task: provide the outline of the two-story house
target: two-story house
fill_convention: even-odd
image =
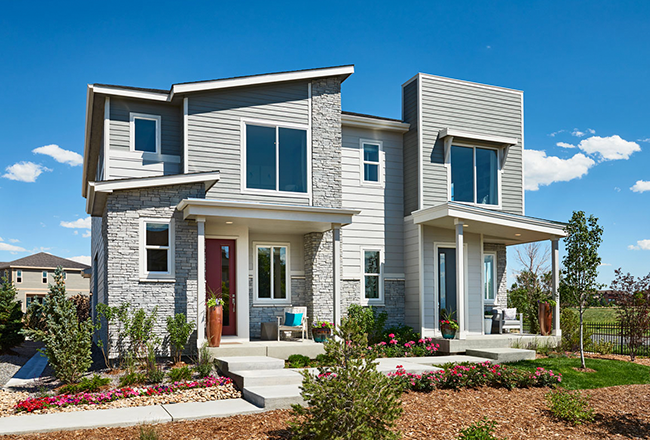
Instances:
[[[352,65],[178,84],[163,90],[96,84],[88,86],[83,192],[92,221],[93,301],[116,305],[127,301],[135,306],[159,310],[157,329],[163,333],[165,316],[182,312],[197,323],[197,343],[205,340],[205,300],[212,291],[224,297],[224,333],[226,340],[245,341],[260,336],[260,323],[271,321],[288,305],[308,307],[308,317],[339,321],[350,303],[370,304],[388,311],[389,323],[405,323],[427,336],[439,335],[438,318],[441,308],[457,310],[461,337],[483,333],[483,309],[506,307],[506,246],[542,240],[553,242],[555,286],[558,278],[557,240],[564,236],[562,224],[524,216],[523,180],[523,92],[418,73],[403,85],[402,120],[341,111],[341,84],[355,71]]]
[[[17,300],[21,302],[23,313],[33,301],[42,302],[49,292],[49,285],[54,283],[54,271],[59,266],[63,268],[66,296],[85,295],[90,295],[90,280],[86,272],[91,266],[42,252],[9,262],[0,263],[0,276],[7,276],[9,282],[13,282],[17,292]]]

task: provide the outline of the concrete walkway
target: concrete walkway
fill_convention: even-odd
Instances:
[[[36,433],[44,432],[98,428],[99,427],[120,427],[147,424],[163,423],[184,420],[194,420],[203,418],[224,417],[262,412],[263,410],[240,398],[203,402],[180,403],[160,405],[81,411],[0,417],[0,435]]]
[[[5,385],[3,389],[10,391],[21,388],[32,383],[35,379],[39,378],[47,365],[48,359],[44,354],[37,352],[20,369]]]

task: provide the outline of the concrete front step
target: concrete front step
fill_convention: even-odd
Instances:
[[[218,367],[225,375],[229,375],[230,372],[239,371],[262,370],[280,370],[284,369],[285,363],[282,359],[273,358],[265,356],[234,356],[230,357],[222,357],[215,359],[215,361]]]
[[[251,387],[283,385],[298,385],[302,383],[303,376],[298,372],[290,369],[274,369],[270,370],[238,370],[230,371],[229,376],[235,383],[238,388],[242,389]]]
[[[500,363],[516,362],[523,360],[534,360],[536,357],[536,352],[533,350],[518,349],[510,348],[487,348],[485,349],[467,349],[466,354],[470,356],[474,356],[491,359]]]
[[[301,395],[300,385],[276,385],[274,386],[262,386],[246,388],[243,389],[243,398],[248,401],[261,408],[269,410],[290,408],[292,404],[297,404],[304,405],[305,403]]]

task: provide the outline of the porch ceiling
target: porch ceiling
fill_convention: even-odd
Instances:
[[[545,240],[558,239],[567,236],[564,230],[565,224],[536,218],[517,215],[451,202],[423,209],[413,212],[413,220],[415,224],[419,224],[447,229],[454,229],[457,219],[466,225],[464,231],[468,233],[484,234],[484,242],[502,243],[508,245],[514,245]]]
[[[361,211],[354,210],[308,206],[272,204],[206,199],[184,199],[176,208],[182,212],[185,219],[193,219],[204,218],[206,222],[232,225],[247,226],[251,232],[268,232],[302,234],[313,232],[324,232],[332,229],[333,224],[344,226],[352,222],[352,217]]]

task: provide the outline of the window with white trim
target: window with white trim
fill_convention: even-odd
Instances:
[[[173,220],[159,219],[141,219],[141,276],[147,279],[170,278],[174,277],[174,224]]]
[[[495,149],[469,146],[451,145],[451,201],[465,202],[483,205],[499,205],[499,151]]]
[[[17,284],[22,283],[23,273],[22,275],[22,270],[17,270],[16,273],[16,282]]]
[[[280,244],[256,244],[255,249],[255,287],[256,293],[255,298],[256,302],[283,303],[290,303],[290,287],[289,258],[288,260],[289,249],[288,245]]]
[[[369,302],[383,302],[383,291],[381,255],[381,251],[376,249],[362,249],[363,278],[362,282],[363,294],[363,298]]]
[[[267,125],[245,124],[245,185],[246,189],[273,191],[304,194],[308,192],[308,163],[307,130],[273,125]]]
[[[25,307],[28,308],[32,303],[36,302],[42,305],[45,297],[44,295],[37,295],[27,294],[25,300]]]
[[[42,282],[43,284],[47,284],[48,282],[48,273],[47,271],[43,271],[42,274]]]
[[[361,145],[362,181],[365,183],[381,183],[381,159],[382,142],[374,141],[361,140]]]
[[[161,116],[138,113],[130,113],[130,151],[159,154],[161,153]]]
[[[483,272],[484,276],[484,295],[485,303],[494,303],[496,299],[496,292],[497,288],[496,283],[496,253],[484,253],[484,268]]]

